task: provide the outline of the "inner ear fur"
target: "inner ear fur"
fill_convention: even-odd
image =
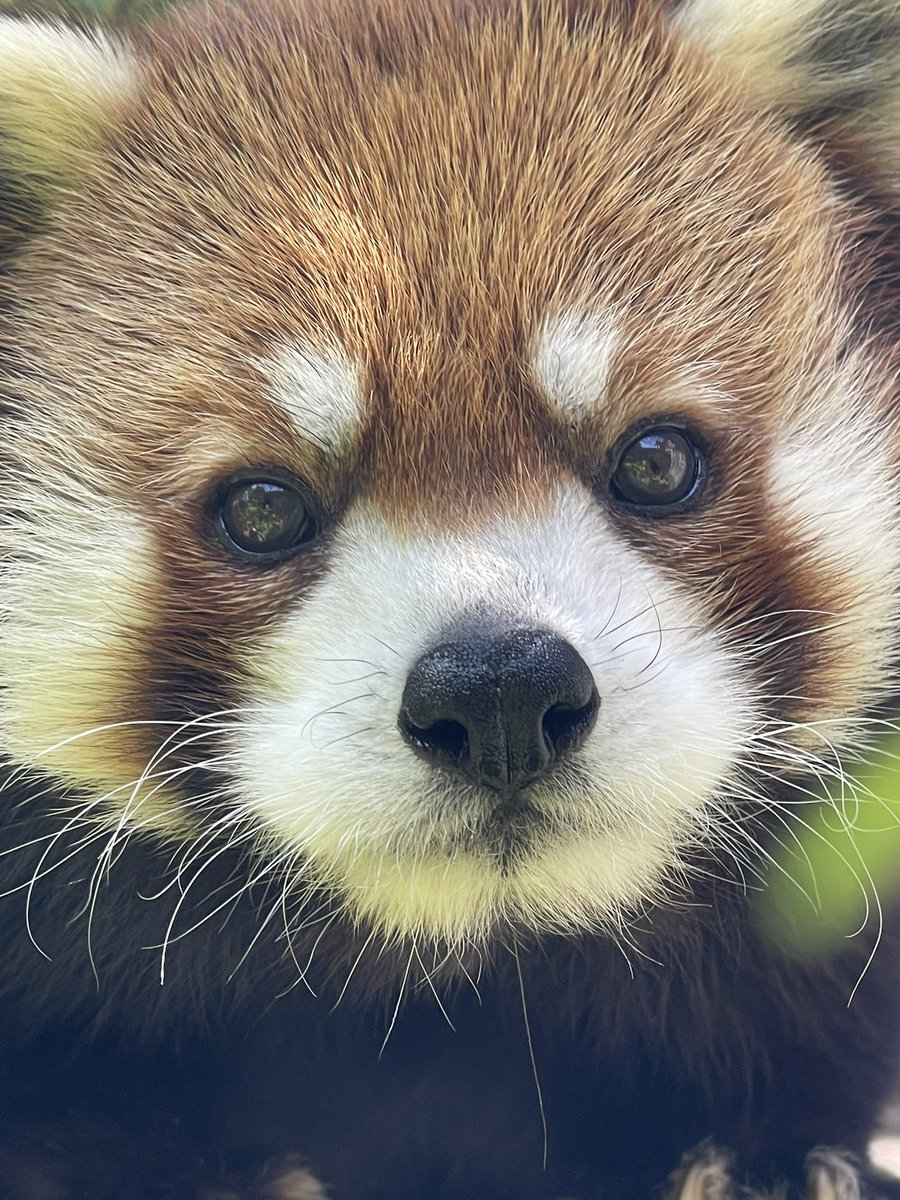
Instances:
[[[92,33],[34,20],[3,16],[0,20],[0,243],[7,243],[52,205],[57,190],[73,182],[103,132],[115,107],[130,88],[135,74],[133,62],[126,45],[102,33]]]
[[[704,43],[724,67],[741,78],[743,85],[758,104],[788,118],[799,128],[828,144],[840,159],[850,163],[855,171],[869,171],[876,189],[900,197],[900,0],[686,0],[673,19],[689,36]]]

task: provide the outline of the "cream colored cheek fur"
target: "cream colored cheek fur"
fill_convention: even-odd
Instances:
[[[94,795],[92,801],[72,801],[83,816],[103,825],[164,829],[167,833],[184,832],[188,825],[174,799],[159,788],[157,778],[137,787],[144,764],[130,744],[128,715],[135,682],[144,670],[143,648],[155,619],[152,598],[158,592],[152,543],[139,518],[78,484],[75,470],[54,487],[52,481],[19,484],[9,508],[31,514],[27,524],[12,516],[1,530],[3,542],[16,550],[5,562],[0,601],[0,744],[3,754]]]
[[[869,375],[864,362],[850,358],[841,373],[822,382],[813,405],[803,396],[785,401],[783,423],[775,430],[768,478],[770,501],[782,520],[787,519],[796,549],[843,592],[839,612],[826,607],[809,610],[808,625],[827,652],[820,652],[814,714],[807,725],[781,733],[828,760],[835,744],[859,737],[859,715],[868,705],[891,698],[895,687],[888,666],[899,648],[897,630],[900,623],[900,546],[892,533],[898,518],[897,482],[885,449],[895,434],[871,416],[868,396],[881,385]]]
[[[533,928],[588,928],[623,921],[627,907],[659,893],[683,853],[708,826],[710,800],[729,776],[748,734],[751,705],[734,662],[702,626],[702,616],[665,578],[618,537],[586,491],[574,484],[536,521],[498,521],[466,536],[433,535],[397,541],[374,511],[352,512],[337,538],[328,579],[254,650],[245,665],[255,678],[247,717],[233,737],[229,758],[242,786],[245,806],[270,833],[273,850],[295,847],[305,872],[340,888],[354,913],[371,921],[385,934],[477,939],[501,922],[522,922]],[[504,871],[472,831],[485,806],[476,789],[422,762],[403,742],[396,724],[409,667],[460,618],[477,611],[512,623],[548,628],[568,638],[591,666],[602,699],[596,728],[569,768],[533,792],[551,827],[534,851]]]

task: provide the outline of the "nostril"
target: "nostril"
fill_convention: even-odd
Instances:
[[[600,702],[595,685],[587,702],[581,706],[575,707],[562,703],[553,704],[544,714],[542,720],[542,731],[555,756],[561,755],[568,749],[579,744],[591,730],[598,714]]]
[[[493,790],[513,795],[547,774],[554,764],[579,748],[593,728],[601,703],[591,670],[574,646],[548,630],[515,629],[486,637],[476,631],[465,638],[441,643],[422,654],[407,676],[398,717],[398,732],[418,755]]]
[[[426,727],[415,724],[406,713],[402,713],[400,720],[401,730],[409,742],[419,749],[439,756],[451,763],[460,763],[469,756],[469,733],[462,724],[452,719],[439,720]]]

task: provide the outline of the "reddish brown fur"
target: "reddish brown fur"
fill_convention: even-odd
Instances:
[[[589,310],[630,303],[609,411],[600,424],[596,458],[636,419],[653,411],[653,394],[698,363],[716,363],[717,383],[736,397],[729,412],[757,418],[819,358],[835,354],[837,332],[807,300],[836,293],[836,223],[841,213],[813,159],[766,121],[726,99],[712,64],[668,34],[655,5],[601,5],[578,12],[548,5],[540,17],[503,7],[456,24],[454,14],[401,3],[383,5],[363,22],[350,6],[220,13],[184,20],[151,36],[147,84],[114,136],[113,154],[84,185],[89,200],[68,212],[63,237],[50,248],[55,273],[62,253],[83,285],[101,280],[92,312],[69,314],[91,365],[109,358],[108,344],[125,323],[138,334],[140,359],[155,356],[157,381],[141,378],[142,401],[125,432],[114,385],[110,426],[159,461],[161,440],[172,452],[204,411],[242,447],[254,447],[268,426],[262,456],[295,439],[275,411],[261,424],[258,391],[248,404],[240,359],[283,338],[331,336],[368,367],[373,391],[368,489],[399,515],[476,491],[543,494],[548,477],[547,416],[523,374],[527,342],[548,309],[582,304]],[[103,283],[114,268],[116,299],[101,310]],[[558,433],[550,461],[573,452]],[[123,362],[114,362],[109,383],[122,387]],[[540,56],[534,50],[534,22],[542,24]],[[592,37],[581,28],[595,22],[606,28]],[[385,45],[367,45],[380,28]],[[309,475],[307,447],[298,465]],[[56,293],[70,286],[64,269]]]
[[[268,5],[194,13],[146,34],[144,75],[78,199],[61,212],[59,230],[26,262],[27,286],[35,300],[23,338],[36,344],[64,407],[52,417],[104,479],[127,500],[136,484],[158,539],[164,578],[152,677],[180,681],[173,695],[209,654],[211,629],[224,650],[288,604],[315,573],[295,564],[254,580],[222,554],[204,516],[212,487],[238,465],[273,463],[309,481],[332,518],[363,492],[404,532],[417,522],[466,523],[492,510],[540,509],[556,478],[601,477],[613,447],[634,422],[662,411],[693,419],[713,443],[709,509],[701,516],[622,522],[628,536],[702,593],[707,609],[724,621],[810,606],[843,610],[842,580],[809,560],[760,487],[782,399],[837,359],[842,345],[843,232],[854,214],[837,197],[813,154],[744,103],[705,55],[670,32],[659,6],[648,2],[433,7],[414,0],[339,3]],[[338,469],[303,442],[248,365],[248,359],[295,338],[335,342],[365,368],[369,396],[365,432]],[[571,308],[615,313],[620,339],[604,409],[575,434],[556,423],[527,373],[531,343],[546,315]],[[791,694],[803,663],[792,647],[764,667],[770,687]],[[719,410],[691,392],[692,380],[711,378],[730,399]],[[787,635],[809,622],[797,615],[773,619],[768,632]],[[826,688],[827,652],[819,640],[807,639]],[[89,380],[91,416],[70,411]],[[129,464],[121,478],[107,472],[108,462]]]
[[[860,940],[832,962],[797,965],[761,941],[742,890],[744,833],[772,801],[769,855],[789,826],[791,743],[765,744],[749,797],[726,775],[757,732],[794,719],[855,717],[887,687],[894,584],[865,574],[845,508],[832,541],[815,472],[796,471],[797,511],[773,489],[775,452],[860,400],[873,422],[854,426],[853,452],[887,468],[896,457],[884,411],[897,391],[887,349],[872,342],[873,379],[856,393],[829,395],[851,336],[846,305],[872,287],[885,324],[884,272],[853,239],[875,234],[862,204],[844,197],[812,144],[756,109],[732,78],[668,27],[665,5],[642,0],[319,0],[194,11],[139,36],[137,88],[111,116],[108,141],[23,258],[10,340],[22,374],[9,381],[8,626],[5,722],[34,720],[11,753],[42,771],[45,711],[61,726],[141,720],[48,772],[56,791],[6,788],[6,811],[24,845],[2,857],[2,888],[35,897],[33,926],[6,904],[5,993],[20,1024],[108,1021],[115,1034],[71,1072],[68,1027],[45,1089],[63,1111],[87,1083],[152,1111],[155,1095],[121,1050],[137,1030],[167,1034],[230,1002],[233,975],[246,1010],[210,1048],[211,1081],[186,1062],[159,1061],[172,1129],[216,1124],[221,1100],[241,1109],[234,1146],[258,1124],[260,1155],[298,1149],[315,1157],[316,1103],[331,1106],[322,1162],[356,1177],[334,1194],[364,1195],[388,1177],[387,1195],[437,1195],[419,1177],[395,1183],[410,1146],[440,1161],[445,1137],[466,1163],[466,1121],[512,1196],[564,1193],[535,1174],[504,1130],[535,1078],[549,1080],[547,1113],[573,1144],[571,1178],[611,1196],[649,1196],[674,1155],[715,1128],[751,1170],[796,1172],[809,1144],[833,1139],[860,1151],[886,1082],[895,960],[878,956],[849,1014],[843,1006],[869,951]],[[577,513],[589,487],[598,503],[585,522],[636,576],[620,622],[624,647],[643,580],[696,624],[706,673],[674,670],[648,705],[658,744],[691,685],[726,713],[718,785],[697,783],[698,836],[675,833],[630,890],[601,889],[577,939],[515,928],[493,972],[480,973],[481,913],[457,962],[455,911],[420,928],[418,915],[364,907],[368,884],[289,816],[306,801],[327,820],[341,780],[297,769],[282,796],[267,793],[273,760],[326,712],[267,702],[266,688],[330,705],[359,663],[379,679],[367,697],[396,747],[360,737],[348,786],[363,806],[379,752],[396,755],[365,820],[333,832],[371,852],[385,876],[434,816],[424,859],[474,845],[471,880],[492,869],[493,845],[439,829],[452,789],[400,796],[409,762],[398,719],[419,647],[407,612],[390,701],[378,662],[346,657],[338,687],[329,682],[323,627],[343,654],[369,654],[367,616],[351,588],[334,607],[362,648],[323,618],[305,643],[303,598],[327,610],[337,593],[314,585],[364,574],[368,526],[410,541],[365,581],[371,598],[398,562],[380,633],[419,562],[454,562],[452,536],[430,560],[428,541],[508,517],[510,558],[495,575],[512,596],[529,567],[530,515],[550,512],[550,574],[568,552],[561,513]],[[273,467],[303,478],[322,509],[322,541],[277,564],[245,562],[216,536],[213,498],[236,469]],[[321,452],[277,404],[262,359],[295,341],[339,349],[363,376],[363,415],[346,454]],[[709,455],[709,484],[693,509],[630,514],[610,496],[609,475],[635,421],[685,421]],[[573,429],[541,391],[531,360],[545,320],[574,311],[616,327],[606,393]],[[383,998],[389,1039],[405,993],[411,1011],[459,967],[480,986],[475,1042],[412,1034],[407,1077],[386,1075],[368,1026]],[[98,848],[77,824],[101,790],[152,772],[175,724],[165,763],[189,769],[149,815],[116,790]],[[256,703],[248,763],[238,738],[192,739],[190,718]],[[443,602],[438,570],[422,590],[432,639],[495,579]],[[632,675],[596,677],[605,717],[611,677],[635,693],[666,650],[662,617]],[[574,814],[610,803],[586,767],[558,792]],[[105,570],[90,540],[105,523],[140,543]],[[875,518],[865,528],[867,554],[897,515],[864,473]],[[546,929],[563,928],[576,898],[561,870]],[[605,743],[652,776],[655,760],[632,751],[626,719]],[[277,1027],[312,1047],[296,1058],[270,1037],[268,1006],[278,991]],[[329,1006],[347,991],[368,1005],[365,1033]],[[614,836],[575,868],[629,864]],[[48,580],[62,591],[71,569],[86,595],[48,604]],[[622,947],[593,930],[594,918],[624,921]],[[314,961],[326,986],[314,1002],[298,984]],[[807,637],[816,609],[851,626]],[[653,831],[653,819],[633,824],[623,787],[623,838]],[[460,537],[460,570],[467,547],[489,557],[491,537]],[[510,916],[475,897],[491,921],[532,920],[527,908]],[[546,852],[537,841],[511,867],[524,873]],[[263,1042],[277,1069],[243,1067]],[[51,657],[60,625],[76,665]],[[92,1157],[76,1125],[67,1124],[79,1161]],[[447,1107],[445,1067],[465,1106]],[[472,997],[464,988],[446,1001],[465,1015]],[[164,990],[155,951],[170,941]],[[699,748],[709,732],[688,706]],[[316,928],[320,884],[329,918]]]

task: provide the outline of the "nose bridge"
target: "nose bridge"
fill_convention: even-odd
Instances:
[[[520,358],[508,337],[504,346],[495,338],[466,337],[453,343],[449,331],[433,330],[429,335],[411,339],[404,354],[395,349],[374,372],[372,415],[368,435],[370,481],[378,503],[389,513],[407,520],[416,515],[440,522],[444,528],[481,521],[488,512],[525,514],[541,509],[561,457],[558,439],[528,382]]]
[[[529,564],[523,550],[531,532],[524,521],[514,537],[496,536],[493,530],[460,531],[443,541],[438,567],[426,584],[435,596],[443,597],[449,602],[445,622],[454,623],[462,616],[480,617],[486,624],[494,623],[501,614],[511,612],[517,623],[534,617],[546,607],[545,582],[535,563]]]
[[[403,577],[409,580],[406,603],[413,618],[420,650],[461,626],[482,625],[487,628],[547,627],[577,639],[580,630],[574,613],[565,611],[567,587],[558,575],[558,563],[580,561],[580,549],[565,517],[566,507],[557,487],[548,486],[531,498],[531,512],[523,503],[508,511],[493,497],[483,497],[467,514],[448,521],[446,508],[440,506],[405,524],[384,569],[390,573],[394,552],[399,551]],[[396,524],[380,512],[379,519],[388,538]]]
[[[510,628],[528,626],[554,630],[581,645],[590,621],[585,622],[582,603],[587,576],[584,549],[578,540],[589,498],[565,483],[541,491],[531,514],[522,507],[507,513],[487,499],[466,520],[448,521],[441,505],[411,515],[387,511],[377,499],[365,494],[354,500],[335,532],[329,571],[330,588],[310,595],[308,605],[329,628],[339,619],[348,647],[359,630],[375,632],[398,648],[397,667],[405,671],[418,656],[463,622]],[[591,573],[590,593],[602,582]],[[572,567],[571,579],[562,569]],[[338,592],[337,610],[332,589]]]

